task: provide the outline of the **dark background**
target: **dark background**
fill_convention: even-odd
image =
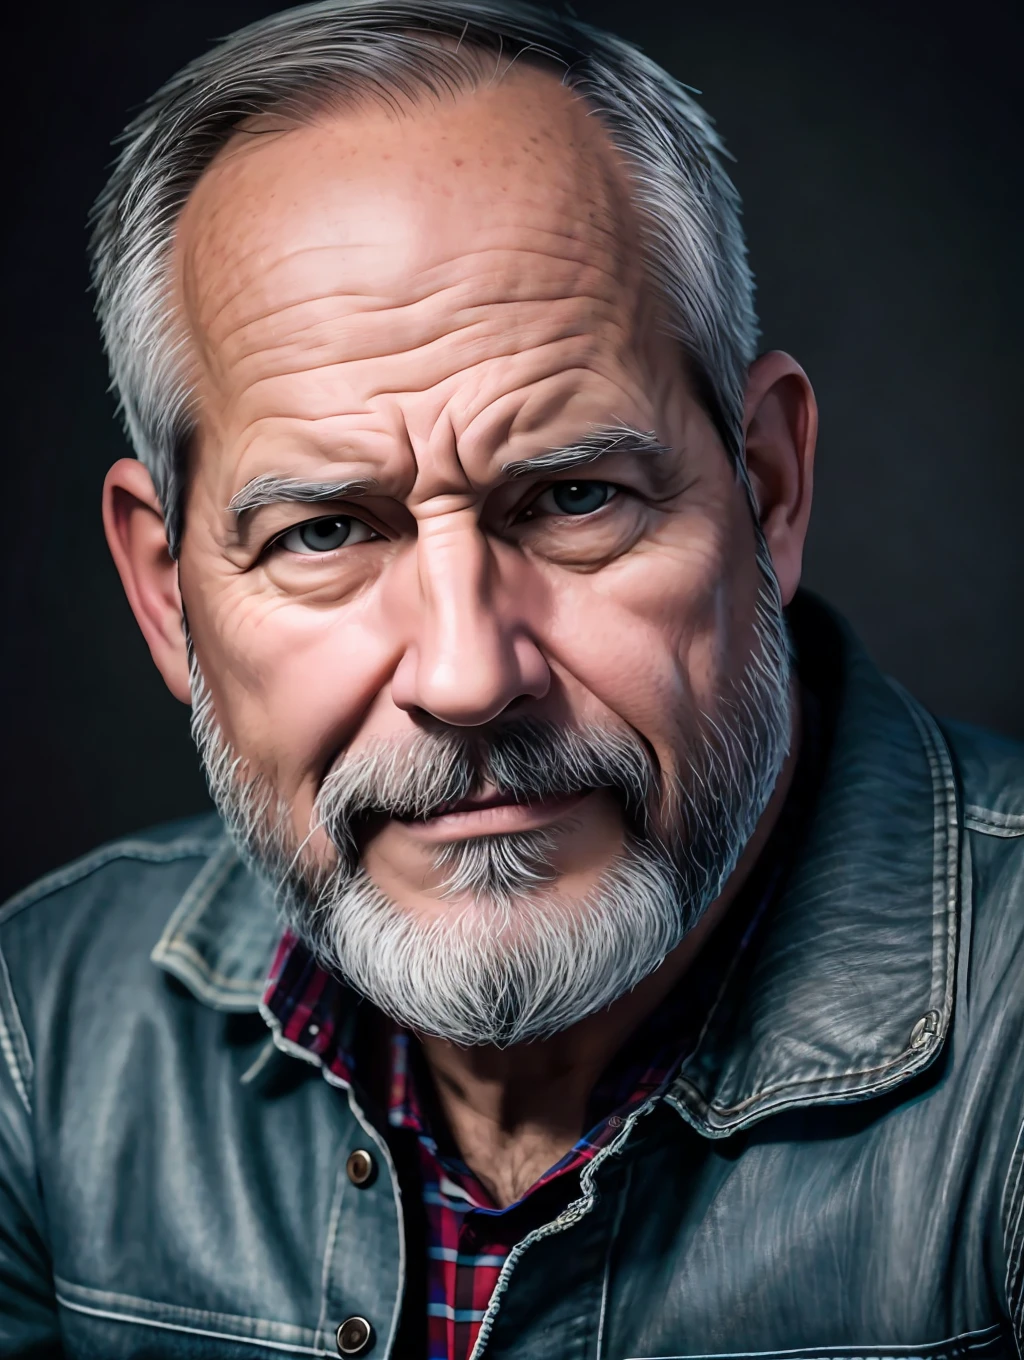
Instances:
[[[1022,290],[1019,68],[1024,11],[1016,4],[980,0],[944,15],[933,0],[880,0],[876,3],[720,0],[664,5],[575,0],[579,16],[619,30],[701,93],[734,155],[759,290],[764,346],[786,348],[805,363],[823,410],[816,499],[805,580],[846,612],[880,662],[938,712],[1024,735],[1024,462],[1019,449]],[[103,542],[98,504],[104,470],[127,449],[117,426],[87,292],[84,221],[128,112],[204,44],[280,4],[167,0],[96,1],[85,7],[28,6],[6,31],[4,272],[6,297],[3,588],[4,843],[0,896],[109,837],[204,807],[206,798],[187,732],[187,713],[165,693],[128,610]]]

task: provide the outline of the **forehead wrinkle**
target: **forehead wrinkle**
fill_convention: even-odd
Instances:
[[[529,337],[519,344],[513,328],[496,325],[492,316],[472,320],[420,343],[394,348],[367,348],[354,355],[338,356],[327,341],[308,348],[292,341],[237,357],[233,366],[239,378],[237,401],[273,385],[304,376],[319,377],[334,369],[342,381],[353,377],[365,365],[388,359],[390,373],[379,372],[376,384],[360,386],[360,398],[365,402],[389,396],[424,394],[443,384],[470,379],[487,366],[519,358],[525,360],[532,356],[541,363],[549,352],[580,342],[588,352],[593,346],[593,330],[568,317],[543,339]],[[276,357],[272,373],[264,371],[246,381],[243,370],[262,360],[265,368]],[[480,353],[479,339],[500,339],[507,342]],[[417,382],[406,372],[410,365],[428,369]],[[336,407],[322,416],[303,413],[298,418],[322,419],[342,414]],[[333,386],[325,393],[328,399],[336,398]],[[520,372],[509,372],[510,381]]]
[[[412,319],[417,312],[450,306],[453,314],[442,314],[430,333],[440,336],[459,329],[458,313],[493,312],[496,308],[552,302],[613,303],[624,282],[611,259],[606,262],[586,257],[585,252],[563,257],[521,243],[515,246],[492,246],[453,255],[409,279],[405,298],[391,297],[343,282],[329,288],[319,287],[262,307],[220,328],[218,324],[239,303],[246,290],[232,293],[204,323],[210,338],[226,345],[250,327],[273,321],[283,322],[303,308],[339,309],[328,316],[309,323],[296,333],[302,334],[317,325],[358,324],[361,318],[384,315],[392,326],[395,318]],[[306,249],[303,254],[331,254],[348,248],[329,246]],[[432,277],[455,268],[465,273],[449,282]],[[534,258],[549,266],[548,270],[529,268]],[[516,269],[492,267],[496,263],[516,264]],[[265,300],[265,288],[259,287],[260,301]],[[365,305],[345,306],[357,300]]]

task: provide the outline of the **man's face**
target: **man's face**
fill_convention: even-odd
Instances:
[[[179,580],[195,652],[223,744],[242,761],[235,775],[272,792],[282,842],[322,869],[337,857],[317,804],[334,773],[384,753],[414,765],[410,742],[461,733],[482,739],[512,721],[621,739],[646,760],[655,788],[654,831],[670,839],[673,797],[691,786],[697,741],[737,723],[737,695],[756,648],[760,571],[750,507],[708,415],[695,398],[676,345],[665,338],[644,275],[627,180],[597,121],[549,76],[527,70],[477,92],[399,114],[371,106],[304,126],[239,133],[191,195],[176,236],[178,296],[189,327],[199,414],[185,509]],[[510,800],[486,778],[465,797],[415,816],[374,815],[360,821],[355,854],[368,883],[421,928],[474,908],[472,889],[451,880],[452,847],[540,833],[544,901],[581,913],[623,858],[634,830],[622,797],[605,783]],[[579,466],[541,455],[582,447],[593,458]]]

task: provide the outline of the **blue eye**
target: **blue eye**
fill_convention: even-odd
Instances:
[[[286,550],[300,554],[311,555],[327,553],[344,546],[366,541],[378,535],[362,521],[348,516],[330,516],[308,521],[296,526],[281,537],[279,543]]]
[[[577,517],[591,514],[601,508],[617,494],[617,487],[607,482],[587,480],[567,481],[556,483],[543,492],[534,503],[534,508],[550,513]]]

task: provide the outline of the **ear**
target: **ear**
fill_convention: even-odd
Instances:
[[[799,584],[812,497],[814,455],[817,433],[817,405],[809,380],[800,365],[786,354],[774,350],[759,357],[749,369],[744,418],[746,462],[762,526],[779,583],[783,604],[789,604]]]
[[[169,553],[162,510],[148,470],[136,460],[122,459],[113,465],[106,476],[103,494],[103,518],[106,537],[130,605],[148,644],[155,663],[172,694],[186,704],[191,700],[181,597],[178,585],[177,565]]]

